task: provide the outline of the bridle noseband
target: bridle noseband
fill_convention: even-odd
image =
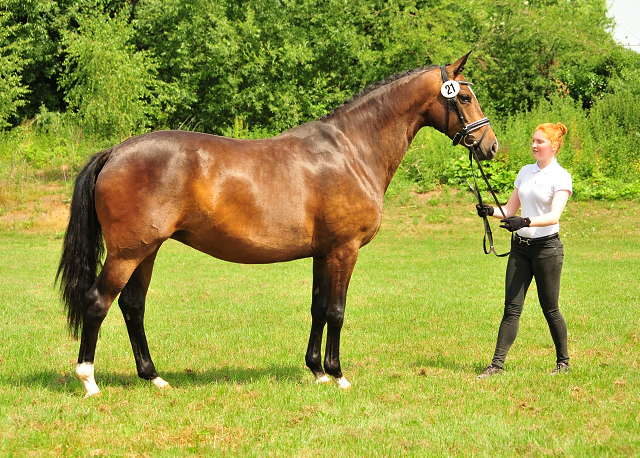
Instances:
[[[441,93],[447,101],[447,108],[445,118],[445,134],[448,130],[449,126],[449,114],[452,109],[456,113],[463,127],[460,131],[456,133],[453,139],[453,146],[457,145],[461,143],[469,149],[469,155],[470,165],[475,187],[465,180],[476,197],[480,206],[484,205],[479,190],[473,168],[473,161],[474,159],[488,188],[504,218],[507,217],[495,194],[485,174],[477,156],[476,150],[482,142],[489,129],[490,124],[490,120],[486,117],[467,125],[463,114],[457,100],[457,95],[459,92],[459,85],[470,85],[471,83],[464,81],[449,80],[445,65],[440,66],[443,83]],[[508,256],[510,252],[499,254],[495,251],[491,228],[486,215],[483,219],[485,234],[483,242],[483,246],[485,254],[493,253],[499,257]],[[479,140],[476,140],[473,132],[485,126],[487,127]],[[487,250],[487,239],[489,242],[489,247]]]

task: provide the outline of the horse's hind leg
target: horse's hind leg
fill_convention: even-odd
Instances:
[[[81,340],[76,376],[83,385],[86,391],[86,396],[90,396],[100,392],[94,378],[94,361],[97,342],[100,327],[109,310],[114,299],[122,290],[141,260],[127,259],[111,255],[107,255],[104,265],[94,284],[85,295]],[[154,247],[141,258],[143,259],[158,248]]]
[[[155,369],[149,350],[144,328],[145,301],[152,274],[154,263],[158,249],[146,258],[135,270],[119,296],[118,303],[123,314],[133,351],[139,377],[150,381],[160,388],[169,387],[169,384],[159,377]]]

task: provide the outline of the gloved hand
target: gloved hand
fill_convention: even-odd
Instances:
[[[494,208],[491,206],[486,204],[480,205],[481,204],[476,204],[477,212],[479,217],[493,216],[494,212]]]
[[[501,220],[502,224],[499,227],[504,228],[511,232],[517,231],[523,227],[529,227],[531,222],[530,218],[526,217],[524,218],[517,216],[511,216]]]

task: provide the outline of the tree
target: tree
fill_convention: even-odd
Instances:
[[[28,62],[21,56],[21,49],[29,43],[25,40],[11,40],[16,34],[20,26],[11,22],[11,14],[5,11],[0,11],[0,130],[10,125],[7,120],[14,115],[19,107],[25,104],[24,96],[29,92],[22,82],[22,72],[24,65]]]
[[[65,92],[65,100],[69,105],[70,109],[76,111],[88,131],[107,138],[115,136],[125,138],[144,131],[148,128],[153,117],[158,115],[158,93],[159,87],[155,78],[156,61],[145,52],[136,50],[129,42],[133,32],[133,28],[123,13],[112,18],[105,14],[94,13],[92,14],[78,14],[77,19],[79,26],[78,31],[64,31],[62,43],[66,53],[64,64],[64,72],[60,80],[60,86]]]
[[[477,19],[479,25],[478,42],[478,51],[474,58],[479,63],[480,71],[476,73],[479,91],[490,104],[494,110],[502,115],[529,110],[541,100],[555,93],[582,101],[585,108],[589,108],[594,101],[606,91],[615,66],[611,55],[617,47],[609,31],[613,22],[607,16],[606,0],[535,0],[516,2],[509,0],[500,0],[496,2],[486,2]]]

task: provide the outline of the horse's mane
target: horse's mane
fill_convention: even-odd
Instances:
[[[418,73],[431,70],[440,67],[437,65],[430,65],[425,67],[421,67],[411,70],[406,70],[390,76],[382,81],[371,84],[349,99],[328,113],[319,118],[321,120],[326,119],[362,98],[366,95],[382,87],[405,77]]]

